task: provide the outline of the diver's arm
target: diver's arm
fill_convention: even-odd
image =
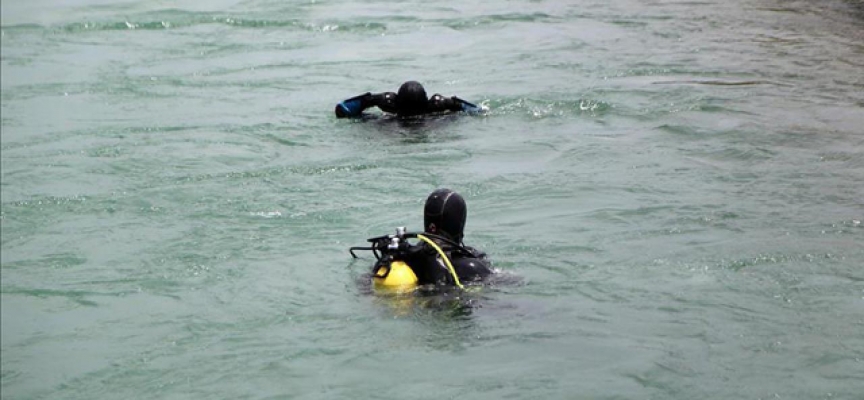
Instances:
[[[353,118],[360,117],[363,111],[371,107],[377,107],[386,112],[392,113],[396,113],[395,98],[395,93],[389,92],[374,94],[367,92],[367,93],[342,101],[334,109],[337,118]]]
[[[455,270],[461,281],[467,282],[480,280],[493,273],[491,263],[487,258],[486,253],[478,249],[462,244],[457,250],[452,253],[451,259]]]
[[[455,112],[459,111],[472,112],[478,112],[482,111],[482,108],[476,105],[459,98],[457,96],[445,97],[439,94],[435,94],[430,98],[429,105],[430,112],[436,112],[451,111]]]
[[[480,280],[489,275],[492,274],[491,263],[487,260],[483,258],[465,257],[454,257],[451,261],[456,272],[459,277],[460,281],[467,282]]]
[[[378,107],[380,109],[385,112],[394,114],[397,113],[396,102],[396,93],[390,92],[383,92],[385,93],[373,94],[371,100],[371,104]]]

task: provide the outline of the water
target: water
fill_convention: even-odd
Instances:
[[[564,2],[516,0],[507,2],[274,1],[166,2],[77,0],[2,2],[2,283],[2,398],[7,399],[225,398],[358,399],[861,399],[864,392],[864,135],[864,4],[857,0],[789,1],[784,0]],[[475,292],[392,298],[372,295],[366,282],[371,256],[353,262],[346,249],[401,225],[420,229],[423,199],[437,187],[449,187],[464,194],[470,207],[466,242],[488,252],[501,272],[494,285]],[[392,91],[409,78],[422,81],[429,92],[456,95],[491,107],[488,116],[445,118],[411,126],[384,120],[353,122],[332,117],[335,102],[366,91]]]

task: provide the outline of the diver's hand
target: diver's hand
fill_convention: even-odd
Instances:
[[[336,106],[334,111],[337,117],[337,118],[358,117],[362,114],[363,110],[368,107],[368,103],[372,96],[371,93],[366,93],[341,102]]]
[[[341,103],[336,106],[334,111],[337,118],[345,118],[349,116],[349,111],[345,109],[347,108]]]
[[[456,96],[452,96],[451,98],[455,103],[460,105],[461,111],[472,113],[479,113],[485,111],[483,107],[474,104],[460,98]]]

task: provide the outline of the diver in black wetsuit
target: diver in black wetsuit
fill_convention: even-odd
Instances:
[[[439,189],[429,194],[424,209],[424,229],[449,259],[461,283],[481,280],[492,273],[491,266],[484,253],[463,244],[463,232],[467,217],[467,206],[461,195],[448,189]],[[402,259],[408,264],[418,278],[418,284],[456,284],[455,280],[438,251],[426,242],[422,242],[409,248],[402,254]],[[373,273],[378,270],[382,263],[387,261],[383,259],[373,267]]]
[[[424,87],[416,81],[408,81],[401,85],[397,93],[389,92],[374,94],[369,92],[340,102],[335,108],[336,118],[352,118],[361,117],[364,110],[374,106],[387,113],[395,114],[401,117],[415,116],[427,114],[464,111],[469,112],[481,112],[483,108],[454,96],[448,98],[437,93],[428,99]]]

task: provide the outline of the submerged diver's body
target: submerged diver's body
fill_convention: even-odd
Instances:
[[[463,232],[467,216],[467,207],[464,200],[459,194],[448,189],[440,189],[433,192],[427,199],[424,209],[424,228],[441,252],[430,244],[425,242],[412,246],[401,254],[401,258],[412,270],[416,276],[418,284],[437,284],[452,285],[457,283],[441,253],[449,260],[460,282],[471,282],[481,280],[492,273],[491,266],[484,253],[463,244]],[[373,268],[373,273],[390,260],[382,259]]]
[[[334,109],[337,118],[356,118],[362,116],[364,110],[373,107],[377,107],[386,113],[396,114],[401,117],[405,117],[439,113],[464,111],[469,112],[480,112],[482,108],[459,98],[455,96],[445,97],[437,93],[428,99],[425,90],[421,84],[415,81],[404,82],[399,89],[398,93],[388,92],[373,94],[369,92],[340,102]]]

